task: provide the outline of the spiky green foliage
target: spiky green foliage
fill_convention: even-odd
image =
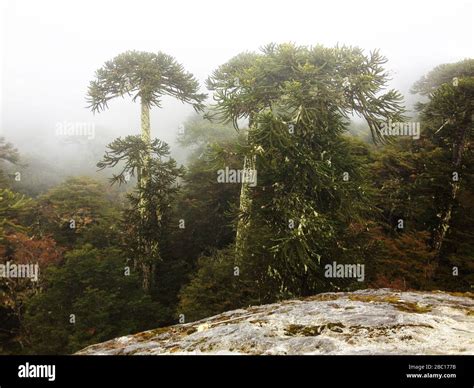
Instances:
[[[143,165],[143,155],[147,155],[150,176],[145,185],[139,185],[136,190],[128,195],[130,207],[126,212],[124,222],[127,232],[127,248],[133,261],[143,269],[144,288],[149,289],[153,282],[154,271],[156,267],[156,263],[161,260],[160,249],[160,243],[163,236],[164,225],[169,219],[171,204],[177,190],[176,181],[184,172],[182,168],[178,168],[174,159],[169,158],[169,147],[166,143],[156,139],[149,143],[137,136],[128,136],[123,139],[119,138],[113,141],[109,146],[102,161],[97,164],[100,169],[121,165],[121,171],[110,179],[112,183],[124,184],[132,177],[140,174],[140,170]]]
[[[469,176],[471,171],[466,160],[472,159],[472,141],[474,133],[474,60],[466,60],[453,64],[439,66],[415,84],[414,91],[428,96],[428,102],[418,105],[426,134],[439,149],[446,159],[445,166],[452,171],[447,172],[441,181],[444,188],[441,192],[445,194],[438,203],[441,207],[439,215],[439,223],[433,237],[433,247],[436,251],[439,259],[444,241],[450,227],[453,211],[458,204],[458,197],[463,189],[465,175]],[[456,178],[453,174],[457,174]]]
[[[269,109],[278,115],[282,115],[286,121],[311,127],[315,130],[327,130],[336,131],[341,128],[333,127],[331,118],[335,113],[345,118],[352,114],[358,114],[366,119],[372,132],[374,140],[383,140],[379,125],[385,120],[402,121],[403,109],[401,105],[402,97],[396,90],[390,90],[381,95],[390,77],[383,67],[387,60],[376,49],[367,56],[357,47],[344,47],[326,48],[319,45],[314,47],[296,46],[292,44],[271,44],[264,47],[260,53],[245,53],[239,55],[217,69],[207,81],[208,88],[213,92],[217,107],[217,115],[226,120],[232,120],[237,127],[239,119],[250,118],[257,113]]]
[[[376,194],[374,202],[381,212],[376,221],[380,227],[374,229],[373,239],[382,244],[381,252],[373,254],[376,273],[387,278],[382,282],[375,282],[375,286],[390,286],[390,278],[407,287],[431,289],[469,290],[473,277],[474,235],[472,228],[474,217],[473,187],[474,183],[474,156],[472,142],[473,60],[466,60],[458,63],[439,66],[415,84],[413,90],[427,97],[423,103],[418,104],[422,130],[420,140],[403,139],[386,146],[374,155],[375,161],[370,168]],[[401,218],[404,222],[404,229],[398,229],[397,223]],[[459,173],[459,181],[453,180],[453,172]],[[455,267],[459,273],[454,275]]]
[[[185,103],[191,103],[196,110],[202,109],[206,95],[199,92],[199,83],[190,73],[185,71],[182,65],[177,62],[174,58],[162,52],[154,53],[135,51],[127,51],[106,62],[103,67],[97,70],[95,80],[91,81],[88,92],[88,99],[89,107],[92,111],[97,112],[106,109],[110,100],[118,97],[131,96],[133,101],[138,99],[146,105],[160,107],[162,98],[166,95],[171,96]]]
[[[316,133],[308,131],[303,134],[290,134],[285,124],[270,113],[258,116],[258,125],[250,134],[249,143],[258,144],[256,163],[258,182],[251,192],[252,204],[251,211],[240,216],[249,219],[248,237],[250,242],[246,255],[249,260],[266,258],[268,275],[277,279],[282,295],[303,295],[334,286],[349,286],[323,277],[322,267],[333,260],[355,262],[364,262],[364,251],[351,228],[359,224],[364,225],[364,218],[370,210],[368,187],[360,158],[355,154],[352,143],[331,132]]]
[[[156,213],[160,199],[155,198],[154,189],[161,193],[167,185],[165,171],[167,166],[163,164],[158,166],[156,158],[153,162],[153,152],[167,152],[159,141],[151,141],[150,108],[154,106],[160,107],[162,97],[166,95],[176,98],[184,103],[191,103],[196,111],[202,110],[206,95],[199,92],[199,82],[170,56],[161,52],[155,53],[129,51],[119,55],[107,63],[96,72],[96,79],[89,84],[88,97],[89,107],[94,113],[106,109],[110,100],[118,97],[131,96],[133,101],[139,100],[141,107],[141,138],[127,137],[122,145],[120,139],[111,144],[111,160],[106,153],[104,161],[99,163],[99,167],[118,164],[123,158],[128,159],[125,165],[124,170],[137,175],[138,180],[138,202],[134,207],[138,210],[141,220],[141,224],[138,243],[142,265],[144,266],[144,287],[150,287],[153,269],[152,263],[159,253],[157,240],[153,238],[147,239],[146,234],[152,236],[156,232],[148,228],[156,224],[162,215]],[[123,174],[119,174],[115,179],[120,176],[119,181],[123,183]],[[156,187],[157,181],[165,186]]]
[[[209,116],[233,122],[236,127],[241,119],[249,119],[249,132],[245,168],[257,169],[258,181],[257,188],[242,184],[240,214],[236,243],[238,254],[246,260],[260,260],[267,263],[261,268],[278,282],[281,295],[308,294],[333,283],[324,279],[321,273],[322,264],[337,257],[342,261],[349,250],[345,242],[352,241],[352,246],[359,247],[353,238],[344,234],[349,225],[362,222],[362,214],[370,209],[366,197],[367,185],[363,183],[360,165],[351,155],[350,146],[340,137],[346,130],[350,116],[355,113],[365,118],[375,141],[383,139],[381,124],[387,120],[400,121],[404,119],[400,93],[393,90],[382,93],[388,81],[388,76],[383,67],[386,61],[377,50],[366,56],[359,48],[345,47],[326,48],[321,46],[303,47],[287,44],[278,45],[272,44],[263,48],[261,54],[244,53],[217,69],[207,83],[216,101],[215,113]],[[363,255],[352,252],[351,259],[355,262]],[[351,178],[347,181],[342,180],[344,172]]]
[[[428,96],[442,85],[445,84],[452,84],[454,77],[462,78],[471,77],[474,72],[474,60],[470,59],[466,59],[457,63],[443,64],[436,67],[426,75],[425,75],[413,85],[411,92],[425,96]]]

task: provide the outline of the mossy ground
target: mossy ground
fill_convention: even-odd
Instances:
[[[424,306],[417,303],[402,300],[395,296],[387,296],[365,295],[360,295],[356,294],[354,295],[349,295],[349,300],[364,302],[369,303],[373,302],[377,303],[387,303],[391,304],[396,308],[401,311],[412,313],[426,313],[432,310],[431,306],[428,305]]]

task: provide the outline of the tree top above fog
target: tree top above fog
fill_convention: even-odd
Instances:
[[[460,78],[473,77],[474,75],[474,59],[466,59],[455,63],[443,64],[436,67],[426,75],[425,75],[415,83],[411,90],[412,93],[416,93],[427,96],[443,84],[447,83],[451,84],[454,77]]]
[[[238,119],[249,118],[266,110],[282,115],[296,123],[303,121],[315,128],[321,127],[317,119],[326,114],[337,114],[346,119],[355,114],[365,118],[371,130],[374,140],[381,140],[380,123],[388,120],[403,121],[402,96],[397,90],[384,91],[390,78],[383,66],[388,60],[375,50],[366,55],[361,48],[354,47],[338,46],[331,48],[320,46],[299,46],[292,44],[269,44],[261,49],[259,53],[246,52],[238,55],[217,69],[207,81],[207,86],[214,94],[219,118],[234,122],[235,126]]]
[[[183,66],[171,56],[161,52],[153,53],[138,51],[127,51],[106,62],[101,68],[96,71],[95,78],[89,85],[87,101],[93,112],[98,112],[107,108],[108,101],[117,97],[131,96],[133,101],[140,99],[144,105],[160,107],[162,97],[166,95],[174,97],[183,102],[192,104],[197,111],[202,109],[206,95],[199,93],[199,83],[191,73],[185,71]]]

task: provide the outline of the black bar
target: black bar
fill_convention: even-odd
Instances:
[[[190,384],[194,387],[201,385],[225,387],[230,386],[254,386],[258,383],[265,387],[272,383],[282,386],[300,387],[337,387],[341,386],[354,387],[470,387],[474,387],[474,356],[8,356],[2,356],[0,360],[0,388],[31,386],[69,387],[74,386],[92,387],[98,386],[109,387],[115,385],[122,387],[148,387],[173,386],[180,387]],[[19,377],[19,367],[26,364],[33,365],[55,365],[55,381],[48,381],[49,378]],[[407,377],[407,374],[421,374],[416,377]],[[427,374],[443,376],[432,377]]]

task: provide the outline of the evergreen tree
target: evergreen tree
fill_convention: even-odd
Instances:
[[[98,112],[107,108],[109,100],[127,95],[132,97],[133,101],[139,100],[141,107],[141,140],[144,146],[140,148],[140,162],[137,173],[139,192],[138,208],[142,230],[146,230],[146,224],[154,223],[155,214],[146,212],[151,208],[147,201],[147,193],[151,193],[149,186],[154,179],[151,174],[154,172],[151,160],[153,148],[157,144],[151,140],[150,125],[150,108],[154,106],[160,107],[162,97],[166,95],[171,96],[185,103],[191,103],[196,110],[201,110],[205,95],[198,92],[199,86],[198,81],[170,56],[161,52],[155,53],[129,51],[119,55],[107,63],[96,72],[96,79],[91,82],[88,93],[88,101],[93,112]],[[155,242],[148,241],[151,245],[146,245],[147,237],[141,236],[138,244],[142,246],[138,260],[143,271],[143,285],[147,290],[152,286],[153,265],[150,261],[158,247]]]
[[[449,164],[452,170],[450,176],[446,176],[444,180],[446,185],[450,187],[448,196],[443,199],[443,207],[441,211],[439,224],[433,236],[433,247],[439,259],[444,239],[450,226],[453,211],[461,186],[461,177],[467,169],[464,161],[466,152],[472,152],[471,143],[474,133],[474,60],[466,60],[455,64],[441,65],[424,77],[414,85],[413,91],[429,97],[429,102],[418,104],[418,109],[421,113],[425,131],[431,136],[435,144],[451,154]]]
[[[169,158],[169,145],[157,139],[149,143],[137,136],[128,136],[124,139],[118,138],[109,145],[103,160],[98,163],[98,168],[114,167],[122,162],[122,170],[111,178],[112,183],[124,184],[130,177],[139,175],[143,164],[143,154],[147,154],[147,168],[150,174],[146,185],[139,185],[135,191],[128,194],[129,206],[125,213],[124,222],[127,249],[133,262],[142,272],[143,286],[144,290],[151,291],[157,263],[162,259],[160,248],[166,226],[169,221],[171,207],[173,199],[177,191],[176,179],[184,173],[183,168],[178,168],[174,159]],[[144,212],[147,216],[143,217]]]
[[[261,54],[241,54],[216,70],[208,82],[209,89],[215,92],[217,104],[215,116],[236,123],[241,119],[249,119],[249,137],[244,170],[258,170],[258,187],[253,188],[247,183],[243,183],[240,201],[240,217],[236,236],[237,261],[242,260],[244,256],[269,257],[266,272],[279,280],[280,293],[306,294],[315,291],[321,281],[320,271],[321,259],[335,257],[326,253],[333,249],[326,239],[339,234],[334,224],[347,225],[349,217],[356,221],[363,202],[355,189],[358,173],[343,158],[350,153],[341,140],[351,114],[358,114],[365,118],[375,141],[383,141],[382,123],[389,120],[398,121],[403,120],[400,94],[393,90],[380,94],[389,79],[382,66],[387,60],[376,51],[367,56],[358,48],[340,47],[330,49],[320,46],[300,47],[289,44],[273,45],[264,48]],[[330,218],[334,212],[343,216],[332,223]],[[349,182],[343,182],[343,176],[345,172],[353,176]],[[269,202],[259,203],[258,196]]]
[[[24,331],[28,339],[28,350],[35,354],[69,354],[91,344],[104,341],[115,337],[154,328],[160,325],[168,314],[161,305],[153,301],[141,288],[138,273],[132,270],[128,272],[125,258],[122,252],[115,248],[96,249],[89,244],[68,253],[62,266],[48,268],[44,275],[45,282],[43,291],[29,300],[26,307]]]

